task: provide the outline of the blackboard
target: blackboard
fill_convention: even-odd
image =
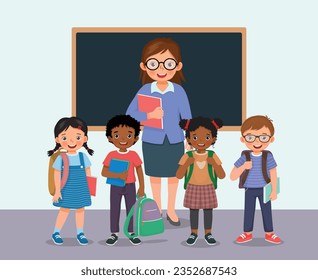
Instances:
[[[238,130],[246,116],[246,28],[94,28],[72,28],[72,51],[73,63],[72,76],[72,114],[85,120],[91,130],[104,130],[108,120],[115,115],[125,113],[129,104],[141,86],[139,66],[143,47],[150,40],[161,37],[171,38],[179,44],[181,51],[184,75],[186,80],[182,85],[187,93],[193,117],[198,116],[220,117],[224,122],[224,130]]]

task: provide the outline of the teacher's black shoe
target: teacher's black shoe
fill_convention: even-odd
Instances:
[[[171,220],[171,219],[168,215],[167,213],[167,219],[171,225],[178,226],[182,225],[181,224],[180,219],[176,222]]]

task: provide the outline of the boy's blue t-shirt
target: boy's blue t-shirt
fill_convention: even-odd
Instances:
[[[249,171],[246,181],[244,185],[245,188],[261,188],[265,186],[267,184],[263,176],[262,167],[262,153],[258,155],[255,155],[251,152],[250,154],[252,163],[252,167]],[[269,171],[277,166],[277,164],[272,154],[268,152],[267,161],[267,171],[269,178],[270,176]],[[237,168],[241,166],[246,162],[246,158],[244,154],[233,164],[237,167]]]
[[[67,154],[69,159],[69,165],[72,166],[76,166],[80,165],[80,161],[79,154],[77,153],[75,154]],[[53,164],[53,168],[57,170],[61,170],[62,168],[62,157],[59,155],[56,159]],[[83,156],[85,168],[87,168],[91,166],[91,162],[90,161],[85,153],[83,153]]]

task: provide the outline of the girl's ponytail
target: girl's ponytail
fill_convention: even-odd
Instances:
[[[89,154],[90,155],[92,156],[94,154],[94,150],[90,149],[87,144],[87,143],[86,141],[83,145],[83,146],[87,151]]]
[[[221,128],[222,126],[223,128],[223,121],[221,119],[217,118],[213,119],[212,118],[211,122],[216,129],[217,130]]]
[[[51,156],[59,149],[61,145],[58,143],[56,143],[56,145],[54,149],[52,150],[47,151],[47,155],[50,157]]]
[[[190,119],[183,119],[179,122],[179,126],[184,130],[188,130],[189,126],[189,125],[191,121]]]

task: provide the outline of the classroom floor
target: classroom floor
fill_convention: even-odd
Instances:
[[[283,242],[280,246],[265,242],[260,210],[255,213],[254,238],[251,242],[239,245],[234,242],[235,238],[242,233],[243,210],[215,210],[213,223],[214,231],[214,236],[217,241],[216,246],[208,246],[203,238],[203,216],[201,210],[199,225],[199,239],[194,246],[187,246],[185,242],[190,232],[188,210],[177,210],[181,221],[181,226],[175,227],[168,223],[164,210],[165,226],[165,232],[159,235],[141,238],[142,244],[134,247],[121,232],[117,243],[112,248],[106,245],[105,240],[109,235],[109,210],[87,210],[85,218],[85,233],[90,243],[86,246],[80,246],[76,240],[75,217],[74,212],[71,213],[61,233],[65,243],[61,246],[56,246],[51,239],[52,232],[57,214],[57,210],[0,210],[1,231],[0,233],[1,241],[0,260],[57,260],[61,259],[74,260],[105,260],[109,259],[116,260],[120,259],[179,260],[190,259],[203,260],[241,260],[253,259],[260,260],[276,259],[295,260],[318,260],[317,234],[318,230],[318,210],[279,210],[273,211],[275,233],[282,238]],[[124,222],[123,217],[120,224]],[[121,217],[125,216],[124,211]]]

